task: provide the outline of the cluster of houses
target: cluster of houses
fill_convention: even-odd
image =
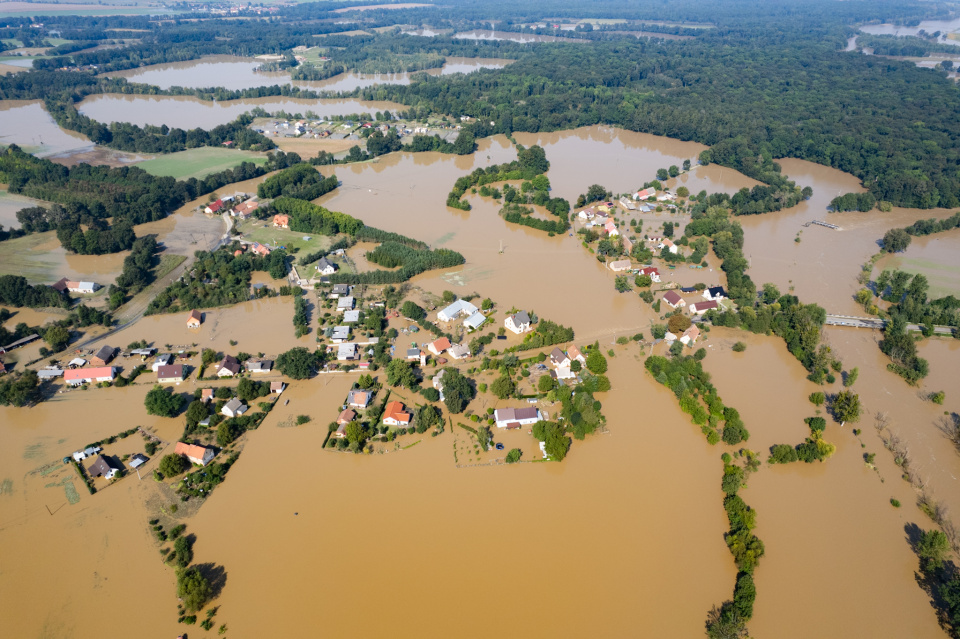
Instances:
[[[221,215],[226,214],[243,219],[249,216],[260,206],[256,196],[249,197],[244,193],[238,193],[232,196],[225,196],[216,200],[205,207],[203,211],[209,215]]]
[[[576,345],[571,345],[565,352],[558,347],[555,347],[547,359],[553,368],[550,372],[551,376],[559,380],[576,379],[577,375],[572,369],[572,363],[576,361],[580,362],[581,367],[585,366],[587,360]]]
[[[477,330],[486,322],[487,318],[476,306],[469,302],[461,299],[454,302],[445,308],[438,312],[438,320],[445,323],[451,322],[461,317],[465,318],[462,323],[464,327],[471,331]]]
[[[707,311],[720,309],[719,301],[727,297],[727,293],[722,286],[715,286],[704,290],[701,297],[702,299],[689,302],[680,295],[677,291],[673,290],[667,291],[661,298],[664,303],[673,309],[688,308],[691,313],[697,315],[701,315]],[[691,292],[696,289],[687,290],[681,289],[681,292]]]
[[[346,426],[358,419],[358,411],[366,409],[371,405],[374,395],[373,391],[360,389],[353,389],[349,393],[345,404],[336,421],[337,429],[332,435],[338,439],[346,437]],[[406,427],[411,423],[413,416],[411,411],[400,401],[394,401],[386,403],[380,422],[388,426]]]
[[[116,466],[111,458],[102,454],[102,448],[98,446],[92,446],[82,450],[75,451],[72,455],[73,460],[79,463],[86,459],[93,459],[95,460],[86,467],[86,472],[92,477],[102,477],[108,480],[112,479],[121,473],[122,468]],[[142,454],[135,454],[130,458],[128,463],[130,467],[135,470],[147,462],[149,458]],[[69,461],[65,457],[64,462]]]

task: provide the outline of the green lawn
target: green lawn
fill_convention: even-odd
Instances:
[[[170,176],[179,180],[194,177],[200,179],[211,174],[235,167],[246,160],[259,165],[265,164],[266,156],[260,153],[216,147],[202,147],[160,156],[136,165],[154,176]]]
[[[249,220],[241,224],[239,229],[243,234],[245,240],[258,242],[272,246],[275,244],[287,247],[288,252],[294,248],[299,248],[297,258],[303,255],[327,248],[337,239],[321,235],[300,233],[284,229],[273,227],[269,221]],[[303,237],[309,237],[309,240],[304,240]]]

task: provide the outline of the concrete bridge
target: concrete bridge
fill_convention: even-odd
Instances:
[[[827,314],[825,323],[826,325],[841,326],[882,330],[886,324],[886,320],[877,318],[838,315],[833,315]],[[943,326],[938,326],[934,328],[935,334],[942,334],[951,335],[953,331],[953,327]],[[921,331],[922,327],[917,324],[907,324],[907,331]]]

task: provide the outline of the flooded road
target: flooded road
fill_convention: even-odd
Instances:
[[[106,94],[88,97],[78,107],[81,113],[101,122],[128,122],[142,126],[148,124],[190,129],[198,127],[208,129],[230,122],[243,113],[258,107],[270,112],[285,111],[289,113],[305,113],[312,110],[319,118],[389,110],[404,110],[405,106],[391,102],[369,102],[352,99],[307,100],[288,98],[261,98],[220,102],[203,101],[189,96],[162,96]]]

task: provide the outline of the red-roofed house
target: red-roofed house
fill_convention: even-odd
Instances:
[[[682,299],[680,295],[673,290],[667,292],[663,295],[662,300],[672,308],[676,309],[677,308],[686,306],[686,302]]]
[[[215,454],[214,450],[206,447],[181,442],[177,442],[173,453],[186,456],[191,463],[204,466],[214,458]]]
[[[411,417],[410,413],[405,412],[404,406],[401,402],[396,401],[389,402],[385,408],[384,415],[382,420],[384,424],[399,426],[404,426],[410,423]]]
[[[251,247],[251,251],[256,254],[262,256],[268,256],[270,253],[270,249],[265,246],[259,243],[254,243]]]
[[[652,282],[660,282],[661,280],[660,275],[657,268],[651,267],[646,267],[648,268],[641,269],[638,274],[641,275],[648,275],[651,279]]]
[[[66,383],[71,385],[76,386],[86,383],[109,381],[113,381],[115,377],[115,368],[108,366],[91,368],[73,369],[64,371],[64,379]]]
[[[201,326],[202,320],[202,313],[198,310],[191,310],[191,311],[188,317],[187,324],[187,328],[197,328]]]
[[[273,216],[273,226],[281,228],[289,228],[289,216],[284,214],[277,214]]]
[[[451,343],[447,337],[443,337],[430,344],[427,346],[428,350],[436,356],[440,356],[443,352],[451,347]]]
[[[698,301],[690,305],[690,312],[697,314],[702,314],[709,310],[715,310],[719,308],[718,302],[715,299],[710,301]]]
[[[221,199],[217,199],[216,201],[210,204],[204,209],[207,214],[214,214],[219,212],[223,210],[224,204]]]

